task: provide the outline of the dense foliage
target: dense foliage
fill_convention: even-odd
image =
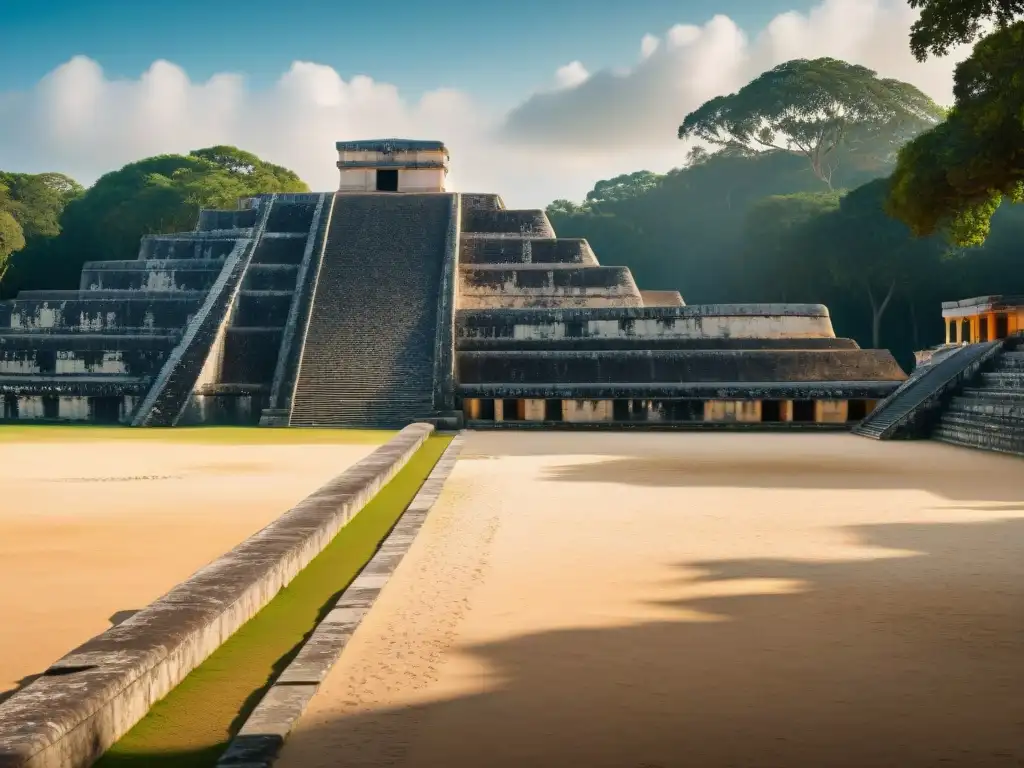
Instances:
[[[943,111],[916,87],[897,80],[878,78],[871,69],[830,58],[788,61],[769,70],[733,94],[716,97],[686,116],[677,133],[680,139],[699,139],[731,154],[744,155],[764,151],[787,151],[806,158],[814,175],[832,189],[840,147],[887,162],[906,140],[938,122]]]
[[[910,7],[920,10],[920,15],[911,30],[911,49],[918,60],[923,61],[928,55],[943,56],[956,45],[973,43],[982,33],[986,25],[1006,26],[1024,14],[1024,0],[908,0]]]
[[[916,234],[925,235],[945,230],[952,241],[960,245],[979,245],[988,237],[991,216],[1005,198],[1011,202],[1024,202],[1024,27],[1024,21],[1003,28],[979,40],[971,56],[956,67],[954,86],[955,104],[944,123],[911,141],[900,153],[888,206],[891,213],[906,222]]]
[[[823,303],[829,307],[838,334],[855,338],[863,347],[890,347],[905,367],[913,366],[913,351],[943,341],[940,301],[992,293],[1024,292],[1024,274],[1019,270],[1020,243],[1024,241],[1024,207],[1002,206],[993,218],[992,234],[982,247],[952,248],[940,237],[919,238],[883,209],[889,184],[885,165],[858,169],[841,163],[837,191],[824,190],[801,158],[780,151],[745,157],[717,154],[664,175],[655,187],[612,202],[552,205],[548,212],[560,237],[588,237],[602,264],[631,266],[641,288],[679,289],[688,303],[761,301]]]
[[[294,172],[267,162],[250,153],[227,145],[193,151],[188,155],[165,155],[144,159],[102,176],[95,184],[83,192],[73,181],[55,174],[44,174],[51,190],[62,195],[60,207],[29,206],[35,213],[22,221],[27,236],[25,247],[10,258],[10,268],[0,284],[5,297],[27,288],[76,288],[82,264],[91,260],[136,258],[141,236],[186,230],[193,228],[199,208],[205,207],[232,208],[239,197],[274,192],[308,192],[308,188]],[[3,180],[12,174],[0,174],[0,184]]]

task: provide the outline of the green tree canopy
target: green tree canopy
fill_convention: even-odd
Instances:
[[[141,236],[192,229],[200,208],[233,208],[238,198],[276,192],[309,192],[308,186],[292,171],[262,160],[254,154],[229,146],[218,146],[194,151],[188,155],[162,155],[135,162],[104,175],[82,194],[69,201],[60,217],[60,235],[18,254],[12,263],[11,275],[16,282],[3,285],[6,293],[32,287],[75,287],[83,263],[90,260],[131,259],[137,255]],[[73,195],[74,188],[55,179],[50,186],[66,195]]]
[[[986,24],[994,24],[1000,27],[1005,27],[1024,14],[1024,0],[908,0],[910,7],[920,10],[920,16],[911,29],[911,49],[918,61],[923,61],[930,55],[943,56],[955,45],[973,43],[981,35]]]
[[[979,40],[971,57],[957,66],[954,81],[955,104],[946,121],[907,144],[900,152],[887,209],[920,236],[945,230],[953,242],[960,245],[979,245],[989,234],[991,216],[1004,198],[1015,203],[1024,199],[1024,22],[1017,22]]]
[[[82,187],[71,178],[59,173],[25,174],[0,171],[0,185],[6,186],[8,201],[4,207],[19,223],[27,239],[56,236],[60,232],[59,219],[67,203],[82,193]]]
[[[596,183],[593,189],[586,195],[587,203],[596,204],[619,201],[640,196],[657,187],[665,176],[663,175],[644,170],[627,174],[623,174],[608,180],[603,180]]]
[[[0,280],[6,271],[11,254],[24,248],[25,240],[21,226],[13,216],[5,210],[0,209]]]
[[[850,152],[889,155],[903,142],[938,122],[943,111],[917,88],[897,80],[878,78],[871,69],[830,58],[792,60],[769,70],[733,94],[714,98],[686,116],[678,131],[679,139],[696,139],[740,155],[773,150],[789,152],[806,158],[814,175],[831,188],[841,145],[845,144]]]

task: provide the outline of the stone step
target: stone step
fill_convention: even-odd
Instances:
[[[985,388],[989,388],[1014,391],[1019,390],[1024,392],[1024,370],[1016,372],[1003,370],[994,372],[985,372],[980,374],[980,379]]]
[[[1024,430],[986,429],[973,422],[943,419],[933,431],[931,437],[942,442],[963,446],[1024,456]]]
[[[598,261],[586,239],[570,238],[540,239],[536,238],[489,238],[466,234],[460,238],[460,264],[469,265],[503,265],[514,264],[575,265],[598,266]]]
[[[243,283],[243,290],[265,290],[294,292],[299,268],[297,264],[251,264],[247,270]]]
[[[1024,352],[1005,352],[996,363],[995,371],[1024,371]]]
[[[947,413],[952,414],[960,413],[988,417],[999,417],[1024,419],[1024,394],[1015,400],[1011,399],[988,398],[972,396],[968,397],[963,396],[953,397],[947,409]]]
[[[469,210],[462,219],[462,231],[468,233],[492,233],[539,237],[547,239],[555,239],[555,233],[545,212],[540,209],[503,209],[499,210]]]
[[[222,261],[235,249],[239,238],[235,236],[206,237],[198,233],[182,233],[174,235],[156,235],[144,236],[141,241],[138,260],[215,260]]]

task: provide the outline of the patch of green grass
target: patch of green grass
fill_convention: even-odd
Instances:
[[[75,425],[33,425],[1,424],[0,429],[0,443],[23,442],[114,441],[154,441],[176,443],[230,444],[382,444],[396,434],[393,430],[353,429],[233,427],[208,426],[204,427],[132,428],[123,426]]]
[[[433,434],[404,467],[339,533],[329,545],[258,613],[162,700],[96,764],[99,768],[205,768],[211,768],[274,679],[283,670],[336,599],[371,558],[417,492],[452,438]]]

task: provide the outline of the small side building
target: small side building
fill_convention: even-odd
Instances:
[[[991,295],[971,298],[958,301],[942,302],[942,314],[945,325],[946,344],[977,343],[1002,339],[1024,330],[1024,295],[1018,296]]]

